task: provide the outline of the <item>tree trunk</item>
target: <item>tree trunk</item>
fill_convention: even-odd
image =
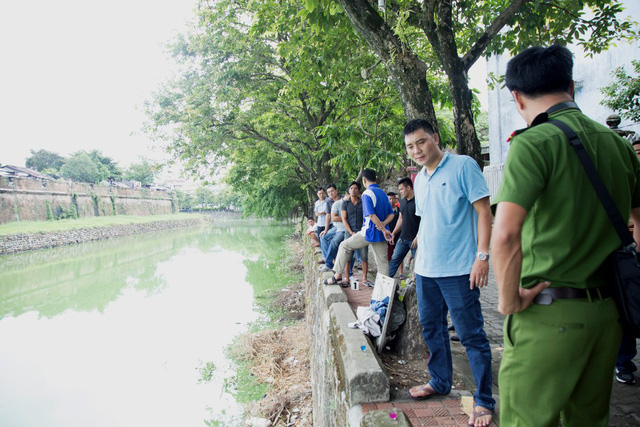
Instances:
[[[383,60],[390,76],[400,95],[406,119],[423,118],[431,122],[437,132],[437,121],[432,101],[432,96],[426,78],[427,65],[414,54],[403,46],[400,40],[393,32],[376,10],[372,8],[367,0],[338,0],[356,29],[374,51],[379,58]]]
[[[482,160],[482,154],[480,148],[480,142],[476,133],[476,129],[473,118],[473,111],[471,107],[472,95],[470,90],[465,81],[465,84],[453,85],[450,86],[453,99],[453,114],[456,133],[456,139],[458,142],[458,153],[470,156],[480,165],[480,168],[484,168],[484,163]]]

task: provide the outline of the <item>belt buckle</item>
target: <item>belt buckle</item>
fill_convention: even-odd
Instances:
[[[540,305],[547,306],[552,304],[554,300],[553,296],[542,291],[541,293],[540,293],[535,297],[533,302],[538,305]]]

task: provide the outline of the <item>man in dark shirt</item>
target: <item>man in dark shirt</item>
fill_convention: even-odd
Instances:
[[[415,206],[415,201],[413,187],[413,183],[410,178],[406,177],[399,180],[398,185],[399,191],[402,198],[400,206],[400,215],[392,233],[395,239],[399,232],[399,238],[395,243],[395,247],[392,258],[389,265],[389,276],[394,277],[400,265],[409,251],[409,249],[414,257],[417,246],[417,234],[420,222],[420,217],[416,215]]]
[[[360,195],[361,187],[358,182],[354,181],[349,184],[349,193],[350,197],[343,202],[341,210],[342,219],[346,229],[345,234],[345,240],[361,230],[363,225],[363,214],[362,201]],[[363,277],[362,282],[363,284],[367,282],[368,256],[368,247],[356,249],[362,262]],[[350,273],[353,256],[350,261],[346,264],[346,271]]]

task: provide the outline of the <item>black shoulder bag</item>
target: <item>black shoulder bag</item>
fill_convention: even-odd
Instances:
[[[553,124],[564,132],[582,164],[587,175],[590,180],[622,243],[621,247],[610,254],[605,262],[605,266],[609,273],[613,294],[616,301],[623,326],[636,337],[640,337],[640,265],[634,239],[609,193],[596,170],[582,142],[573,130],[563,122],[556,120],[551,120],[547,122]]]

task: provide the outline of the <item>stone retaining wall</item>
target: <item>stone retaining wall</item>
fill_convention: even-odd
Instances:
[[[317,262],[321,257],[318,252],[306,251],[305,260],[305,281],[307,285],[307,322],[312,340],[310,358],[313,401],[313,426],[387,426],[376,419],[369,420],[363,415],[362,404],[376,402],[388,402],[390,391],[389,381],[381,366],[380,362],[371,343],[361,330],[348,328],[347,324],[356,321],[355,315],[347,302],[347,298],[340,286],[326,286],[322,284]],[[404,417],[396,425],[408,425]]]
[[[169,214],[178,212],[176,202],[172,202],[172,197],[169,193],[145,189],[133,189],[60,181],[45,181],[23,178],[0,177],[0,223],[15,221],[42,221],[47,220],[47,204],[50,208],[55,217],[69,210],[74,203],[79,217],[108,216],[119,214],[129,215]]]
[[[196,218],[192,219],[156,221],[148,223],[119,225],[114,226],[90,228],[85,228],[63,231],[29,234],[20,234],[4,236],[0,237],[0,255],[12,253],[92,241],[109,239],[137,234],[199,225],[205,220],[201,218]]]

